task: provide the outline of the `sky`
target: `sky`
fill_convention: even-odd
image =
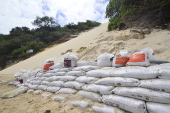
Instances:
[[[109,1],[110,0],[1,0],[0,3],[0,33],[3,34],[9,34],[9,32],[12,28],[25,26],[30,28],[31,29],[36,27],[30,23],[34,21],[38,15],[40,17],[47,16],[52,17],[62,26],[72,22],[76,24],[78,23],[76,22],[84,22],[87,20],[98,21],[96,22],[105,23],[109,21],[105,17],[105,13],[106,7]]]

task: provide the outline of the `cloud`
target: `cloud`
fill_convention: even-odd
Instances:
[[[11,29],[17,26],[19,27],[26,26],[30,28],[34,28],[34,27],[31,23],[34,19],[35,21],[36,16],[40,16],[40,17],[44,16],[48,16],[52,17],[56,19],[60,25],[64,25],[72,22],[76,24],[78,22],[83,22],[87,20],[97,21],[103,23],[108,22],[108,19],[105,19],[105,10],[109,0],[7,0],[3,1],[0,1],[0,33],[7,34],[8,34]]]

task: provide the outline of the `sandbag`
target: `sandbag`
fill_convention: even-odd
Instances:
[[[52,74],[54,76],[63,76],[67,73],[65,72],[57,72]]]
[[[113,56],[114,58],[114,55],[106,53],[103,54],[97,57],[97,66],[104,67],[111,67],[112,65],[111,61],[110,60]]]
[[[120,77],[134,78],[141,79],[152,79],[157,77],[158,75],[158,71],[154,70],[150,70],[150,69],[144,67],[132,66],[130,67],[122,67],[114,70],[110,72],[111,74],[111,76],[115,77],[117,77],[115,76]]]
[[[163,69],[159,69],[159,76],[158,77],[162,79],[169,79],[170,81],[170,68],[167,68]]]
[[[42,81],[41,84],[42,85],[47,85],[51,82],[46,81]]]
[[[42,90],[37,90],[32,93],[36,95],[43,93],[42,92]]]
[[[29,89],[27,92],[27,93],[31,93],[35,91],[33,89]]]
[[[66,68],[62,68],[57,71],[59,72],[68,72],[72,69]]]
[[[52,96],[52,100],[57,101],[65,101],[67,99],[64,97],[58,96],[54,96],[53,98]]]
[[[73,101],[75,102],[70,102],[75,106],[80,106],[82,108],[87,108],[89,105],[89,103],[84,101]]]
[[[139,84],[139,80],[138,79],[130,78],[116,77],[107,77],[105,78],[100,79],[94,83],[97,84],[104,85],[119,86],[137,86]]]
[[[62,81],[52,81],[54,82],[50,82],[48,86],[54,86],[59,87],[63,87],[64,82]]]
[[[35,81],[32,81],[32,84],[35,85],[40,85],[41,83],[41,81],[39,80]]]
[[[85,91],[79,91],[78,94],[85,97],[98,102],[101,102],[101,95],[96,93]]]
[[[126,65],[133,66],[145,66],[146,67],[150,65],[150,63],[148,57],[148,56],[145,52],[141,51],[139,52],[137,52],[132,55],[128,61]]]
[[[170,93],[170,80],[160,79],[151,79],[147,80],[140,80],[139,88],[140,87],[147,88],[152,90],[166,92]]]
[[[114,95],[103,95],[102,98],[102,102],[108,105],[114,106],[130,112],[135,113],[145,113],[146,111],[146,106],[144,101],[139,100],[131,98],[125,97]]]
[[[49,99],[50,98],[52,94],[43,94],[40,96],[46,99]]]
[[[40,75],[43,77],[51,77],[53,73],[46,73],[44,74]]]
[[[77,93],[77,90],[69,88],[61,88],[60,90],[55,93],[56,94],[73,94]]]
[[[30,85],[30,87],[28,88],[33,89],[38,89],[38,86],[40,85]]]
[[[38,89],[46,91],[46,90],[48,86],[44,85],[40,85],[39,84]]]
[[[66,82],[62,85],[66,88],[72,88],[77,89],[81,89],[84,84],[85,83],[81,83],[76,81],[69,81],[67,82]]]
[[[59,69],[56,69],[47,71],[49,73],[55,73],[59,71]]]
[[[2,95],[2,98],[11,98],[17,96],[26,92],[28,92],[26,91],[30,88],[24,87],[20,87],[16,89],[5,93]]]
[[[54,70],[54,69],[58,69],[63,67],[63,64],[61,63],[56,63],[58,64],[54,64],[54,65],[49,67],[49,69]]]
[[[77,65],[77,61],[78,57],[74,54],[68,52],[68,53],[64,55],[64,67],[75,67]]]
[[[114,94],[118,95],[125,96],[129,97],[143,100],[148,101],[154,102],[165,103],[170,103],[170,94],[168,93],[156,91],[151,90],[143,88],[137,87],[116,87],[113,91]]]
[[[126,113],[124,111],[116,107],[108,106],[109,105],[104,105],[104,107],[92,106],[92,109],[98,112],[107,113]]]
[[[61,88],[59,87],[47,87],[47,91],[52,92],[56,92]]]
[[[59,79],[60,78],[56,76],[53,76],[49,77],[43,80],[46,81],[50,82],[55,81]]]
[[[86,85],[82,87],[82,91],[83,90],[89,91],[101,94],[111,94],[114,87],[112,86],[98,85],[92,84],[88,84],[90,85]]]
[[[91,70],[100,69],[100,67],[96,66],[82,66],[74,68],[71,70],[76,71],[86,71],[86,72]]]
[[[88,71],[86,74],[86,76],[91,77],[110,77],[111,75],[110,74],[110,70],[91,70],[93,71]]]
[[[73,81],[78,77],[74,76],[69,76],[65,75],[67,76],[60,76],[59,80],[62,81]]]
[[[170,104],[162,104],[158,103],[146,102],[147,109],[148,113],[170,113]]]
[[[91,77],[83,76],[79,76],[81,77],[77,77],[76,80],[77,81],[83,83],[89,83],[87,84],[91,83],[95,83],[95,81],[96,81],[100,78]]]
[[[77,63],[77,67],[84,66],[97,66],[97,62],[89,61],[91,62],[79,62]]]
[[[66,75],[73,76],[83,76],[87,74],[83,71],[69,71],[71,72],[67,72]]]

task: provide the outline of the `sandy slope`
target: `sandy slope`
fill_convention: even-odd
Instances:
[[[84,47],[96,38],[100,34],[107,31],[107,23],[105,24],[103,24],[98,27],[95,28],[87,32],[85,32],[79,35],[78,37],[64,43],[52,48],[42,52],[30,58],[20,62],[8,68],[1,71],[0,70],[0,74],[13,74],[17,72],[22,68],[27,70],[29,69],[33,69],[42,66],[42,64],[46,59],[50,58],[55,57],[59,58],[61,55],[61,53],[65,52],[70,49],[72,49],[74,53],[76,51],[81,47]]]

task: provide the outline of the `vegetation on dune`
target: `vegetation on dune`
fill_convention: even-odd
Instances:
[[[131,24],[128,26],[143,27],[157,27],[155,26],[167,27],[167,26],[170,22],[170,0],[110,0],[110,1],[106,8],[106,18],[109,18],[109,21],[108,30],[112,30],[118,27],[119,22],[123,22],[127,24]]]
[[[46,16],[42,17],[36,17],[36,19],[31,23],[37,27],[36,29],[30,29],[27,27],[18,27],[12,28],[9,34],[10,35],[6,35],[0,34],[0,54],[1,52],[0,59],[0,69],[2,69],[6,67],[6,65],[10,64],[18,60],[18,61],[24,59],[25,59],[40,51],[41,51],[46,47],[50,46],[50,45],[55,43],[59,43],[66,39],[71,38],[71,35],[74,35],[86,30],[92,29],[92,28],[100,25],[100,23],[88,20],[85,22],[78,22],[78,24],[70,23],[69,24],[62,27],[56,22],[54,18]],[[31,55],[25,52],[31,49],[33,49],[33,53]]]

